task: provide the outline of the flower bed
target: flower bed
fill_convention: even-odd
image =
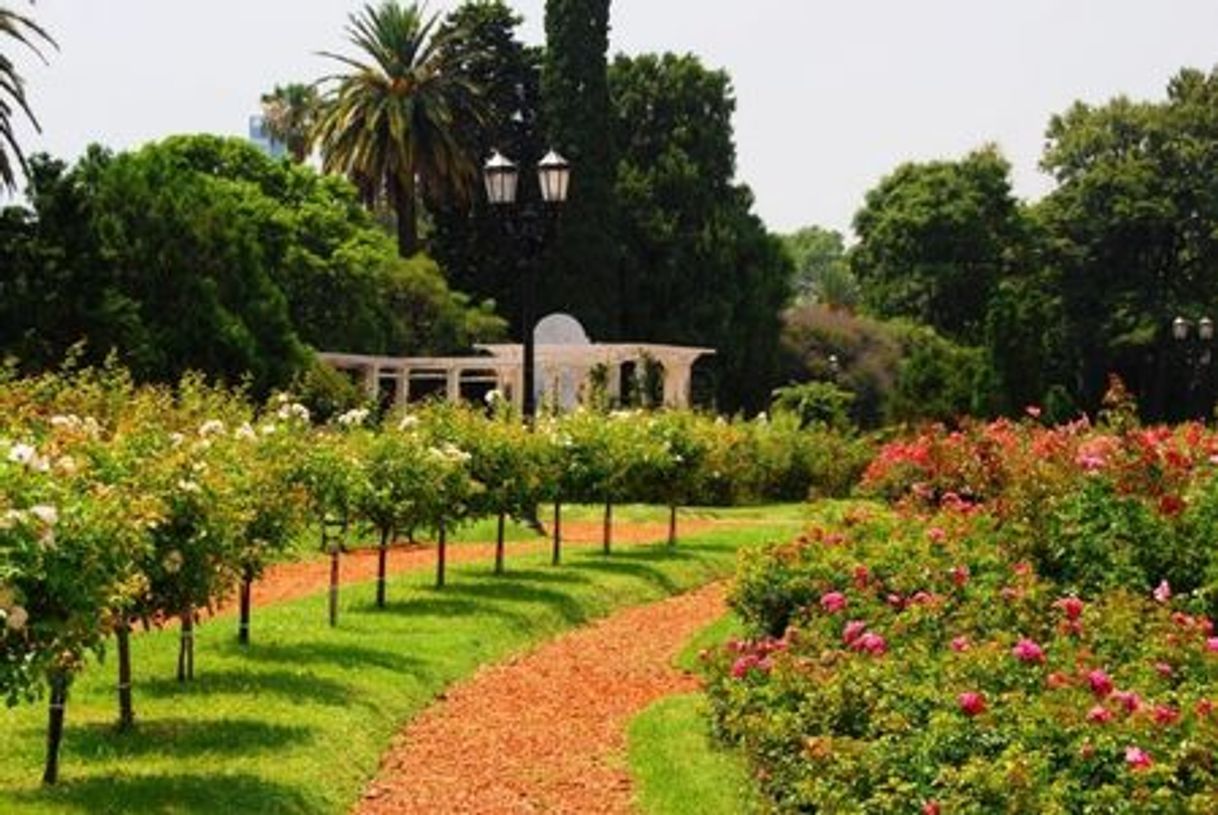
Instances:
[[[755,553],[742,563],[731,600],[754,635],[709,654],[714,723],[720,736],[745,748],[768,804],[776,811],[832,813],[1218,813],[1218,641],[1214,629],[1214,519],[1218,514],[1213,434],[1195,425],[1172,429],[1077,425],[1054,429],[1002,421],[953,433],[937,429],[885,449],[869,472],[868,483],[897,504],[854,513],[791,542]]]

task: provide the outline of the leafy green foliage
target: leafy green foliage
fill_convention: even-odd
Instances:
[[[831,308],[852,311],[860,304],[861,290],[847,260],[843,236],[839,232],[816,226],[809,226],[780,237],[794,265],[795,271],[793,287],[797,300],[804,303],[821,303]]]
[[[770,235],[752,211],[752,192],[734,181],[736,156],[731,121],[735,102],[727,73],[706,69],[696,57],[669,54],[616,58],[609,72],[614,141],[621,152],[614,191],[620,205],[622,252],[623,334],[658,341],[705,345],[717,348],[718,407],[727,410],[764,408],[777,378],[778,311],[788,301],[791,264],[778,241]]]
[[[391,243],[359,206],[348,185],[303,167],[273,162],[243,140],[178,136],[117,157],[95,147],[73,168],[42,157],[32,164],[31,211],[11,207],[0,215],[1,348],[19,358],[25,371],[56,365],[76,342],[85,341],[84,359],[98,362],[114,349],[140,380],[172,381],[189,368],[234,383],[248,379],[258,395],[286,385],[311,365],[306,346],[371,353],[420,353],[454,351],[467,346],[474,337],[495,335],[500,325],[487,308],[471,308],[464,297],[449,290],[431,260],[399,260]]]

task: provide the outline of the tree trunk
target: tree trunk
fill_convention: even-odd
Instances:
[[[55,785],[58,779],[59,755],[62,737],[69,679],[65,673],[55,672],[50,677],[51,694],[50,694],[46,759],[43,780],[44,785]]]
[[[501,511],[498,514],[494,573],[497,575],[503,575],[505,568],[504,562],[505,558],[505,513]]]
[[[328,613],[329,619],[329,625],[334,628],[337,624],[338,616],[339,581],[339,565],[340,551],[337,544],[332,544],[330,548],[330,572]]]
[[[116,631],[118,672],[118,683],[117,687],[119,706],[119,729],[124,731],[134,727],[134,717],[131,680],[130,637],[130,627],[128,619],[124,616],[119,622]]]
[[[242,645],[248,645],[250,640],[250,626],[253,576],[251,567],[246,567],[243,573],[239,593],[239,619],[238,642]]]
[[[387,527],[381,530],[380,546],[378,552],[378,569],[376,603],[378,608],[385,608],[386,600],[387,547],[394,530]]]
[[[391,201],[395,211],[399,257],[406,258],[413,256],[419,248],[416,214],[415,183],[412,173],[406,172],[404,178],[394,177],[390,179],[389,186]]]
[[[612,530],[612,499],[606,499],[605,507],[603,533],[603,549],[605,555],[610,554],[611,550]]]
[[[556,499],[554,509],[553,545],[552,554],[552,565],[559,565],[561,558],[561,514],[562,508],[561,501]]]
[[[194,678],[193,666],[194,662],[194,631],[193,610],[188,606],[180,613],[180,643],[177,676],[179,682],[185,682]]]
[[[438,549],[437,572],[436,584],[437,588],[443,588],[445,584],[446,552],[446,526],[442,521],[438,528]]]

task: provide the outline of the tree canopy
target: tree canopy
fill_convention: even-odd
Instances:
[[[189,368],[235,383],[248,376],[257,393],[286,384],[309,363],[309,348],[395,354],[458,351],[478,336],[495,335],[501,323],[486,310],[471,308],[464,297],[449,290],[434,263],[426,259],[401,260],[391,242],[359,204],[353,189],[341,179],[322,177],[306,167],[273,161],[244,140],[190,135],[171,138],[130,153],[113,154],[95,146],[74,168],[42,156],[31,161],[30,208],[9,207],[0,216],[0,346],[31,370],[56,365],[75,342],[86,341],[85,358],[100,359],[113,349],[140,379],[172,380]]]
[[[778,314],[788,298],[791,264],[781,245],[751,211],[753,200],[748,188],[735,182],[735,149],[731,119],[736,104],[725,72],[706,69],[696,57],[667,54],[616,58],[610,71],[614,139],[621,150],[615,189],[621,226],[623,307],[620,318],[625,335],[663,342],[706,344],[718,349],[719,405],[728,409],[762,407],[777,378]]]
[[[869,192],[853,223],[859,241],[850,254],[851,267],[863,286],[868,306],[878,315],[916,319],[953,338],[969,342],[980,342],[984,328],[987,305],[998,281],[1007,273],[1020,230],[1020,207],[1010,188],[1010,164],[991,146],[972,153],[960,160],[902,164]]]

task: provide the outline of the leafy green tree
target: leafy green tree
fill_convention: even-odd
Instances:
[[[30,107],[25,94],[24,83],[11,57],[0,51],[0,186],[9,189],[15,188],[17,169],[25,170],[25,157],[17,141],[12,117],[19,111],[24,114],[35,128],[39,130],[39,124]],[[32,51],[39,59],[44,59],[39,44],[56,47],[55,40],[31,18],[6,7],[0,7],[0,36]]]
[[[118,157],[95,147],[73,168],[37,156],[31,163],[31,209],[11,208],[0,215],[0,349],[17,356],[27,371],[56,365],[73,344],[86,339],[85,361],[99,360],[114,349],[140,380],[174,380],[189,367],[235,383],[248,376],[256,394],[286,385],[309,366],[308,344],[315,348],[379,354],[450,353],[466,349],[474,338],[494,338],[502,326],[487,307],[471,307],[467,298],[448,289],[435,263],[423,256],[404,261],[343,179],[321,176],[308,167],[273,161],[244,140],[194,136],[173,138]]]
[[[843,236],[839,232],[813,225],[782,237],[784,246],[794,265],[795,271],[793,286],[796,297],[801,301],[825,303],[828,307],[852,310],[858,305],[861,295],[858,283],[848,264]]]
[[[302,83],[290,83],[282,86],[277,85],[272,92],[262,95],[261,102],[266,129],[272,139],[285,145],[294,162],[302,163],[307,159],[312,147],[313,137],[321,101],[316,86]]]
[[[316,133],[322,152],[324,169],[348,176],[358,187],[366,204],[373,204],[382,194],[387,196],[396,216],[399,254],[406,258],[420,249],[417,200],[421,184],[424,197],[452,196],[466,200],[479,176],[478,159],[461,140],[461,121],[478,120],[483,116],[479,89],[461,72],[459,64],[448,61],[441,37],[433,36],[438,17],[426,15],[419,3],[403,5],[393,0],[385,0],[379,6],[365,5],[362,12],[350,15],[347,31],[351,42],[362,54],[362,59],[328,52],[324,53],[350,70],[322,81],[335,83],[325,95]]]
[[[956,340],[977,344],[982,338],[989,301],[999,280],[1003,278],[1018,256],[1021,231],[1021,210],[1011,191],[1008,162],[991,146],[973,152],[961,160],[903,164],[869,192],[853,223],[860,242],[850,252],[851,267],[863,287],[864,300],[879,316],[913,318]]]
[[[1218,73],[1184,69],[1171,79],[1163,102],[1134,102],[1121,96],[1097,107],[1079,103],[1050,121],[1042,166],[1055,176],[1059,186],[1036,208],[1052,238],[1052,261],[1067,326],[1065,340],[1074,360],[1072,390],[1089,410],[1097,407],[1109,373],[1118,373],[1136,393],[1143,394],[1142,407],[1151,416],[1180,418],[1188,402],[1172,387],[1192,376],[1170,334],[1171,320],[1178,314],[1206,314],[1218,300]]]
[[[573,165],[569,199],[564,206],[557,242],[548,264],[541,298],[543,310],[567,310],[581,320],[594,338],[614,338],[628,329],[621,324],[621,312],[636,305],[623,293],[616,236],[614,181],[617,165],[607,63],[610,0],[547,0],[545,17],[546,43],[542,88],[547,126],[553,147]]]
[[[776,382],[780,310],[789,297],[790,261],[777,238],[770,236],[752,211],[752,193],[735,182],[735,150],[731,122],[735,105],[726,73],[708,70],[693,56],[617,57],[610,72],[614,115],[613,136],[622,151],[615,190],[620,206],[623,310],[621,319],[625,335],[660,342],[705,344],[718,349],[719,407],[763,409]]]

